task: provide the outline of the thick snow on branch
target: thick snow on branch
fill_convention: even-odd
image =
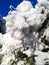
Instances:
[[[8,15],[6,17],[3,17],[6,20],[6,34],[2,35],[2,34],[0,34],[1,37],[0,37],[0,45],[2,45],[1,49],[0,49],[0,57],[2,55],[3,58],[2,58],[2,62],[0,63],[0,65],[11,65],[12,63],[16,63],[16,64],[13,64],[13,65],[16,65],[17,64],[17,65],[20,65],[23,64],[24,65],[24,62],[22,62],[22,60],[19,59],[22,59],[23,57],[31,57],[33,55],[34,50],[37,50],[38,49],[38,46],[40,46],[39,49],[41,50],[41,48],[43,49],[44,48],[44,42],[41,42],[41,38],[43,38],[44,35],[46,35],[46,40],[48,38],[48,35],[49,35],[48,33],[49,29],[47,25],[46,29],[45,30],[43,26],[45,22],[47,22],[47,21],[44,21],[48,19],[48,17],[47,14],[49,13],[49,1],[48,0],[38,0],[38,3],[36,4],[34,9],[32,3],[30,1],[26,1],[26,0],[23,1],[15,8],[13,6],[10,6],[11,10],[8,12]],[[42,56],[44,55],[44,53],[41,54],[41,57],[40,57],[40,55],[37,54],[38,56],[36,60],[36,62],[38,58],[41,58],[42,59],[42,61],[40,61],[41,62],[41,64],[44,64],[44,63],[42,63],[42,61],[44,62],[44,60],[46,57],[45,55],[44,58],[42,59]],[[43,36],[41,35],[41,38],[40,38],[40,36],[39,36],[43,30],[44,29],[44,32],[42,33],[43,34]],[[42,29],[42,31],[40,30],[40,32],[37,30]],[[20,53],[18,54],[18,52]],[[21,55],[23,55],[23,57]],[[17,61],[18,63],[16,63]],[[38,64],[38,61],[37,64]],[[46,32],[45,31],[46,30]],[[20,64],[20,63],[22,63]],[[43,43],[43,44],[42,43]],[[37,52],[38,52],[38,51]],[[41,52],[40,52],[41,53]],[[43,55],[42,54],[43,54]],[[19,55],[20,55],[20,56]],[[19,60],[20,60],[20,61]],[[19,63],[20,62],[20,63]]]

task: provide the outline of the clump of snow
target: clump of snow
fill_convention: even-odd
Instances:
[[[40,51],[35,51],[34,54],[38,56],[36,58],[35,56],[36,63],[34,64],[39,65],[45,65],[45,59],[48,58],[49,58],[49,53],[45,53],[44,51],[44,53]]]
[[[46,37],[49,41],[49,27],[45,30],[44,35],[46,35]]]
[[[31,57],[33,54],[32,55],[32,50],[30,49],[27,50],[22,52],[27,55],[29,56],[27,57]]]
[[[24,12],[28,11],[33,7],[30,1],[24,1],[22,2],[18,5],[16,9],[21,12]]]

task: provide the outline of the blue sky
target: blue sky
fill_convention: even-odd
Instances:
[[[24,0],[0,0],[0,13],[2,16],[6,16],[9,10],[10,10],[9,7],[11,5],[13,5],[15,7],[21,2]],[[37,1],[35,0],[29,0],[34,3],[32,4],[35,5]]]

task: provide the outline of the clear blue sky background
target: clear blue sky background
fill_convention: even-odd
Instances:
[[[0,13],[2,16],[6,16],[6,14],[7,16],[9,9],[10,11],[9,6],[12,5],[15,7],[21,2],[24,0],[0,0]],[[35,5],[37,1],[35,0],[29,0],[34,3],[32,4]]]

